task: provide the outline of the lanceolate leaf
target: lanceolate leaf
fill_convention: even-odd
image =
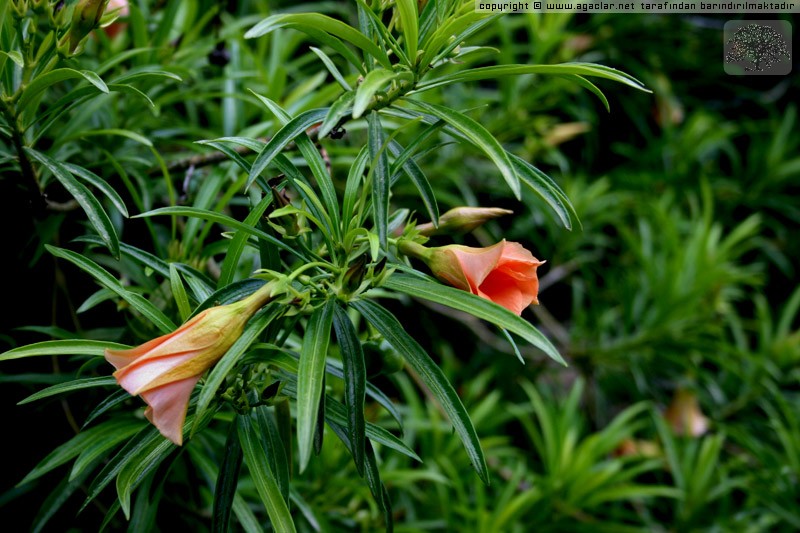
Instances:
[[[68,68],[56,69],[37,77],[25,89],[17,102],[16,107],[17,111],[22,111],[40,94],[52,85],[68,79],[83,78],[103,92],[108,93],[108,88],[97,75],[89,71],[79,71]]]
[[[173,296],[174,299],[178,307],[179,314],[182,321],[186,321],[191,314],[191,310],[188,298],[183,282],[177,269],[172,263],[170,266],[170,284]]]
[[[433,223],[438,226],[439,214],[439,210],[434,191],[423,171],[411,157],[407,158],[398,165],[395,163],[409,178],[413,182],[420,194],[420,196]],[[395,141],[391,141],[388,148],[395,157],[401,156],[405,152],[402,146]]]
[[[323,121],[327,113],[327,109],[315,109],[299,114],[287,123],[276,133],[259,154],[253,163],[246,186],[249,187],[255,180],[267,167],[274,157],[279,153],[291,142],[313,125]]]
[[[319,13],[304,13],[302,14],[282,14],[270,16],[256,25],[245,34],[245,38],[256,38],[282,27],[293,28],[311,34],[315,32],[324,32],[351,43],[378,60],[385,68],[391,68],[391,64],[385,51],[359,31],[340,21]]]
[[[315,47],[309,47],[323,62],[326,67],[334,78],[342,87],[346,91],[350,92],[352,88],[328,55],[323,51]]]
[[[417,5],[416,0],[397,0],[395,4],[402,26],[405,47],[408,58],[412,65],[415,63],[417,52],[417,47],[419,35]]]
[[[556,349],[545,336],[526,320],[491,301],[461,290],[408,275],[399,273],[392,276],[384,283],[384,287],[402,292],[411,296],[433,301],[446,306],[463,311],[490,322],[518,335],[540,349],[557,362],[567,365]]]
[[[216,222],[220,224],[229,226],[264,240],[268,241],[277,247],[294,255],[301,259],[306,259],[294,248],[289,246],[282,241],[258,229],[238,221],[226,215],[202,209],[191,207],[176,206],[155,209],[135,216],[132,218],[147,217],[158,215],[178,215],[195,217]]]
[[[328,172],[326,165],[319,151],[305,131],[301,131],[293,138],[296,144],[312,173],[320,189],[326,209],[321,209],[317,218],[329,220],[329,233],[338,237],[339,235],[338,209],[339,205],[332,178]],[[288,125],[291,121],[290,115],[273,101],[267,98],[257,94],[255,95],[275,114],[284,125]],[[285,158],[279,154],[275,154],[276,163],[280,166],[280,160]]]
[[[281,533],[296,532],[287,504],[282,495],[275,476],[265,458],[267,452],[264,448],[257,432],[255,421],[251,414],[237,417],[239,437],[241,443],[245,461],[249,469],[258,493],[265,506],[272,526],[276,532]]]
[[[88,388],[110,386],[118,384],[114,378],[110,377],[96,377],[80,379],[54,385],[31,395],[19,402],[18,405],[21,405],[55,395]]]
[[[121,198],[114,188],[109,185],[106,181],[87,169],[71,163],[61,163],[65,168],[74,175],[86,181],[103,193],[125,217],[129,216],[126,206]]]
[[[216,482],[212,510],[212,533],[228,533],[229,527],[230,515],[236,493],[238,479],[243,456],[239,438],[237,416],[234,420],[229,429],[221,464],[219,466],[219,472]]]
[[[333,323],[337,340],[341,351],[344,369],[346,406],[347,406],[348,431],[352,445],[354,460],[359,474],[363,476],[364,464],[364,443],[366,438],[365,429],[364,405],[366,390],[366,370],[363,352],[360,341],[353,325],[345,310],[337,305],[334,309]]]
[[[463,114],[443,106],[419,101],[406,99],[405,101],[446,122],[461,133],[479,148],[485,152],[498,168],[517,199],[520,199],[520,181],[506,152],[494,136],[479,123]]]
[[[445,411],[463,443],[472,464],[481,479],[488,485],[489,481],[488,470],[479,439],[467,412],[456,392],[441,370],[415,340],[407,334],[396,318],[384,308],[371,300],[359,300],[351,303],[366,319],[405,359],[418,374]]]
[[[639,80],[623,72],[606,66],[589,63],[581,63],[577,62],[552,65],[501,65],[469,69],[421,82],[416,87],[415,91],[422,91],[455,83],[488,79],[495,79],[499,77],[529,74],[571,75],[600,77],[621,83],[639,90],[649,92]]]
[[[15,348],[0,354],[0,361],[39,356],[85,355],[96,356],[103,356],[105,349],[111,349],[116,350],[130,348],[122,344],[105,341],[87,340],[55,340],[53,341],[45,341]]]
[[[321,139],[328,135],[340,120],[348,114],[352,109],[352,105],[355,98],[355,92],[349,89],[339,97],[330,107],[318,131],[318,137]]]
[[[363,82],[357,87],[353,108],[352,118],[359,118],[367,108],[375,94],[393,80],[397,80],[404,79],[410,82],[412,79],[411,73],[402,71],[398,73],[388,69],[376,69],[371,71],[365,76]]]
[[[368,117],[368,139],[369,151],[372,162],[371,174],[372,178],[372,205],[375,225],[378,233],[381,246],[385,249],[388,241],[388,225],[390,182],[388,156],[383,148],[383,131],[377,111],[372,111]]]
[[[516,155],[510,154],[511,159],[516,171],[522,182],[543,199],[553,210],[567,229],[572,229],[572,217],[578,222],[578,217],[570,201],[557,184],[548,176],[543,172],[523,159]]]
[[[95,229],[115,258],[119,259],[120,251],[120,246],[116,231],[104,209],[94,195],[81,183],[71,173],[64,165],[49,156],[26,147],[27,154],[47,168],[69,192],[83,209],[92,225]]]
[[[219,280],[217,284],[217,288],[221,288],[228,285],[232,282],[240,258],[249,237],[249,234],[239,230],[231,241],[228,247],[222,267]],[[266,195],[258,204],[254,206],[243,222],[243,224],[254,227],[259,221],[267,208],[272,203],[272,195]]]
[[[18,485],[22,485],[39,477],[78,456],[88,444],[106,434],[113,434],[119,432],[125,432],[130,428],[135,427],[142,428],[142,422],[128,419],[114,419],[94,427],[80,432],[71,439],[54,450],[31,471]]]
[[[274,475],[281,493],[285,501],[289,503],[290,480],[289,473],[290,468],[285,451],[274,416],[269,407],[262,405],[252,409],[256,420],[256,426],[261,437],[263,447],[267,453],[266,456],[270,464],[270,468]]]
[[[317,417],[321,415],[318,411],[325,370],[325,362],[329,344],[333,310],[336,304],[334,299],[329,299],[323,306],[314,311],[310,318],[304,335],[298,372],[297,399],[297,425],[299,464],[301,473],[305,468],[310,458],[313,443],[314,429],[317,421]]]
[[[164,333],[168,333],[176,329],[176,325],[161,311],[145,298],[124,288],[119,280],[94,262],[84,256],[68,250],[45,245],[49,252],[55,256],[68,260],[92,276],[104,286],[112,290],[157,327]]]

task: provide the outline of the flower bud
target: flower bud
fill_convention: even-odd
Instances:
[[[425,236],[430,236],[438,234],[449,234],[468,233],[479,227],[490,220],[506,215],[514,214],[510,210],[499,208],[463,207],[458,207],[449,210],[439,218],[439,226],[435,228],[431,222],[419,225],[415,228],[419,233]]]
[[[406,255],[423,260],[437,278],[455,287],[492,301],[519,315],[527,307],[533,303],[538,304],[538,285],[537,268],[545,262],[537,259],[527,250],[518,243],[503,241],[487,248],[477,248],[458,245],[452,245],[434,248],[427,248],[404,238],[398,244],[399,250]]]
[[[109,1],[110,0],[80,0],[75,6],[73,12],[72,21],[69,33],[69,51],[74,53],[82,41],[97,27]]]
[[[129,350],[105,350],[105,359],[117,369],[113,374],[119,384],[132,395],[141,395],[148,405],[145,415],[165,437],[178,445],[182,444],[182,428],[192,390],[204,372],[216,363],[228,350],[241,335],[249,318],[271,299],[275,286],[269,282],[250,296],[232,304],[213,307],[203,311],[174,331]]]

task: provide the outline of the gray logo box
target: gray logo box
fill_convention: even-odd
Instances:
[[[724,71],[730,75],[788,75],[792,69],[792,26],[790,22],[781,20],[732,20],[727,22],[724,27]]]

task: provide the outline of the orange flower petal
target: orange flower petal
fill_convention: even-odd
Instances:
[[[503,251],[502,242],[487,248],[453,247],[451,251],[455,256],[470,286],[471,292],[478,295],[478,289],[489,274],[497,265]]]
[[[186,352],[162,357],[158,359],[141,362],[137,361],[121,370],[117,370],[114,375],[120,385],[132,395],[137,395],[151,387],[158,378],[179,366],[191,360],[197,356],[197,351]]]
[[[145,415],[150,422],[157,427],[162,435],[177,445],[182,445],[184,423],[192,390],[198,381],[200,376],[196,376],[167,384],[152,390],[142,393],[143,399],[148,403],[148,407],[145,411]]]

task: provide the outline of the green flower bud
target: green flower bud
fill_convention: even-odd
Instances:
[[[510,210],[499,208],[465,207],[456,207],[443,214],[440,218],[438,227],[434,227],[432,223],[418,225],[416,229],[421,235],[428,236],[439,234],[468,233],[492,219],[505,215],[514,214]]]
[[[80,0],[75,6],[73,12],[72,21],[69,33],[69,46],[70,52],[74,53],[80,44],[94,29],[98,27],[101,18],[108,4],[109,0]]]

